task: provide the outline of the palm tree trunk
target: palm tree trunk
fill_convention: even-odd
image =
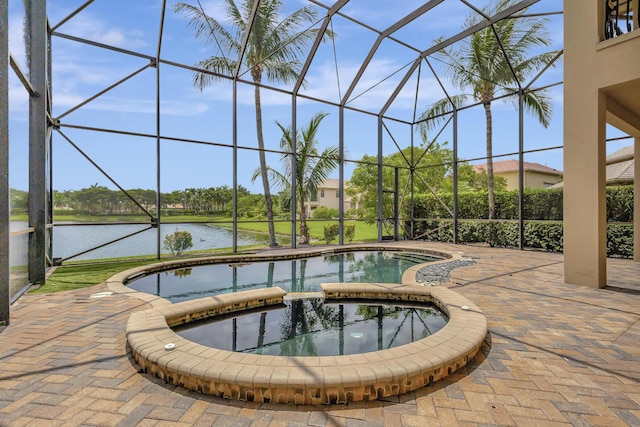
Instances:
[[[304,197],[301,193],[298,197],[300,201],[300,244],[308,244],[310,239],[309,235],[309,231],[306,222],[306,210]]]
[[[495,206],[494,183],[494,178],[492,154],[492,116],[490,103],[484,103],[485,114],[486,118],[486,142],[487,164],[488,188],[488,204],[489,206],[488,219],[495,219]]]
[[[492,154],[492,116],[490,102],[487,102],[482,105],[484,105],[486,120],[486,141],[487,163],[488,191],[488,208],[489,230],[488,243],[492,248],[496,243],[496,232],[495,225],[492,220],[495,218],[495,209],[494,178]]]
[[[255,99],[256,127],[258,143],[260,167],[264,193],[267,216],[269,236],[269,246],[274,247],[278,245],[275,239],[275,232],[273,220],[273,212],[272,201],[268,179],[267,170],[266,158],[264,150],[264,140],[262,128],[262,117],[261,110],[260,89],[259,84],[261,79],[257,72],[253,71],[252,73],[254,82],[256,83],[254,90]]]

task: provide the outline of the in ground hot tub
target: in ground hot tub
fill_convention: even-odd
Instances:
[[[172,329],[185,339],[213,348],[242,353],[281,356],[335,356],[364,353],[397,347],[425,338],[440,330],[447,323],[447,317],[434,304],[426,303],[392,302],[372,300],[336,300],[288,294],[283,303],[187,323]]]
[[[487,323],[484,314],[467,299],[444,287],[422,287],[409,285],[358,283],[321,284],[325,300],[382,300],[391,303],[433,303],[450,319],[438,332],[410,343],[391,348],[357,354],[330,356],[281,356],[239,353],[205,346],[181,337],[171,328],[187,323],[257,308],[282,304],[287,293],[279,288],[268,288],[220,295],[153,308],[132,314],[127,325],[126,334],[135,359],[144,371],[171,383],[195,391],[220,397],[247,401],[298,404],[328,404],[377,399],[407,393],[448,375],[463,366],[478,352],[487,332]]]

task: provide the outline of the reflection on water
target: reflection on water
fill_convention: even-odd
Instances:
[[[178,276],[171,270],[148,275],[129,283],[128,286],[136,290],[160,296],[174,302],[187,300],[224,293],[267,287],[277,286],[289,292],[297,292],[320,291],[320,283],[358,282],[401,283],[402,274],[414,264],[434,261],[432,257],[422,254],[385,251],[361,251],[340,254],[312,257],[306,259],[271,262],[257,262],[248,264],[214,265],[194,267],[188,277]]]
[[[192,268],[183,268],[174,270],[173,271],[174,276],[179,277],[185,277],[190,275],[192,271]]]
[[[302,299],[290,301],[267,310],[262,309],[226,318],[192,323],[175,329],[178,334],[189,340],[208,346],[225,350],[248,353],[285,356],[326,356],[365,353],[400,346],[426,337],[441,329],[447,322],[446,316],[435,307],[427,304],[398,306],[382,305],[378,302],[356,303],[343,301],[327,303],[319,299]]]

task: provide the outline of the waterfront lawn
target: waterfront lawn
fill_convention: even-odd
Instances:
[[[132,268],[157,262],[155,258],[146,260],[110,262],[104,263],[91,263],[57,267],[51,276],[46,280],[46,284],[28,292],[32,294],[42,294],[83,288],[101,283],[113,275],[122,271]]]
[[[345,221],[345,226],[350,225],[355,225],[355,233],[354,242],[377,241],[378,236],[376,224],[368,224],[363,221]],[[325,244],[324,235],[324,226],[339,223],[336,221],[328,221],[307,221],[307,224],[312,242],[318,244]],[[268,233],[268,224],[265,222],[238,222],[238,229],[258,232],[263,233]],[[282,235],[291,235],[291,222],[274,222],[275,232]],[[337,237],[332,243],[337,243]]]

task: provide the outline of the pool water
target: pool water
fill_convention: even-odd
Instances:
[[[200,344],[219,349],[238,352],[282,356],[330,356],[366,353],[399,346],[424,338],[441,329],[447,323],[447,316],[431,304],[399,305],[389,305],[379,301],[355,302],[351,301],[327,302],[317,298],[306,298],[289,301],[271,308],[238,313],[234,316],[196,322],[174,328],[175,332],[184,338]]]
[[[317,256],[295,260],[264,261],[247,264],[217,264],[170,270],[148,275],[127,284],[130,288],[162,297],[172,302],[184,301],[219,294],[260,288],[277,286],[288,292],[320,292],[320,283],[359,282],[401,283],[403,273],[413,265],[430,262],[438,259],[425,254],[388,251],[355,251],[345,253]]]

